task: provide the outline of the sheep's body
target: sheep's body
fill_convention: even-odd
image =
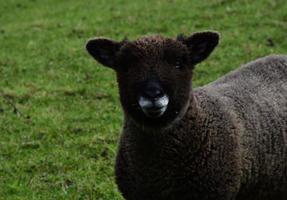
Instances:
[[[262,58],[248,64],[212,83],[193,91],[191,87],[193,70],[195,65],[207,58],[219,42],[219,34],[208,31],[193,34],[187,37],[181,36],[174,39],[157,36],[149,36],[140,38],[134,41],[127,41],[117,42],[113,40],[102,38],[91,39],[87,44],[87,50],[94,58],[104,65],[112,68],[116,71],[121,104],[125,115],[125,123],[116,162],[116,180],[119,188],[126,200],[252,200],[287,200],[287,56],[270,56]]]
[[[133,120],[126,116],[125,122],[116,164],[116,177],[119,188],[126,199],[141,200],[179,199],[183,200],[194,199],[212,199],[225,200],[234,199],[241,200],[245,199],[262,200],[266,199],[287,200],[287,56],[269,56],[255,61],[244,66],[224,77],[212,83],[197,89],[192,93],[189,106],[183,117],[172,123],[167,129],[157,129],[138,126]]]

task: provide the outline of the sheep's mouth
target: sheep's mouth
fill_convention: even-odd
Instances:
[[[163,95],[162,97],[152,99],[141,96],[139,97],[138,102],[141,109],[146,116],[150,118],[158,118],[162,116],[165,112],[167,108],[169,101],[169,99],[167,95]]]

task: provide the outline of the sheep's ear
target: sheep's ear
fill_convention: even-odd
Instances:
[[[119,42],[104,38],[94,38],[96,39],[91,39],[87,42],[86,47],[86,48],[90,55],[94,57],[98,62],[105,66],[112,67],[110,68],[115,68],[116,63],[116,55],[120,48],[122,44],[122,42]]]
[[[188,48],[190,52],[190,58],[191,64],[195,65],[196,64],[202,61],[207,58],[218,44],[219,40],[219,34],[216,32],[206,31],[208,32],[201,32],[195,33],[189,37],[185,38],[181,37],[177,40],[181,40]]]

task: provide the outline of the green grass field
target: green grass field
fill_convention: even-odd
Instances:
[[[88,199],[105,200],[122,199],[114,182],[113,168],[117,147],[117,142],[121,129],[122,115],[119,103],[114,72],[97,64],[85,51],[84,46],[88,38],[95,36],[105,36],[120,40],[126,37],[133,39],[145,34],[161,34],[172,37],[180,33],[190,34],[195,31],[211,29],[221,32],[221,44],[207,61],[197,66],[194,81],[196,87],[212,81],[244,63],[259,57],[273,53],[287,53],[287,0],[263,0],[259,1],[247,0],[181,0],[160,0],[156,1],[148,0],[104,0],[40,0],[0,0],[0,199],[7,200],[22,199],[26,200],[37,199]]]

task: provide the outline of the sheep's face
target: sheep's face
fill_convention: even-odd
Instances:
[[[99,38],[91,40],[87,43],[87,50],[94,58],[104,65],[113,68],[117,73],[117,77],[119,88],[121,103],[126,114],[132,117],[137,123],[149,126],[165,126],[184,114],[189,104],[191,93],[191,83],[193,67],[208,56],[212,51],[218,42],[218,34],[213,32],[205,32],[201,33],[196,33],[189,37],[179,37],[175,39],[164,38],[159,36],[144,37],[132,42],[128,41],[117,42],[107,39]]]

